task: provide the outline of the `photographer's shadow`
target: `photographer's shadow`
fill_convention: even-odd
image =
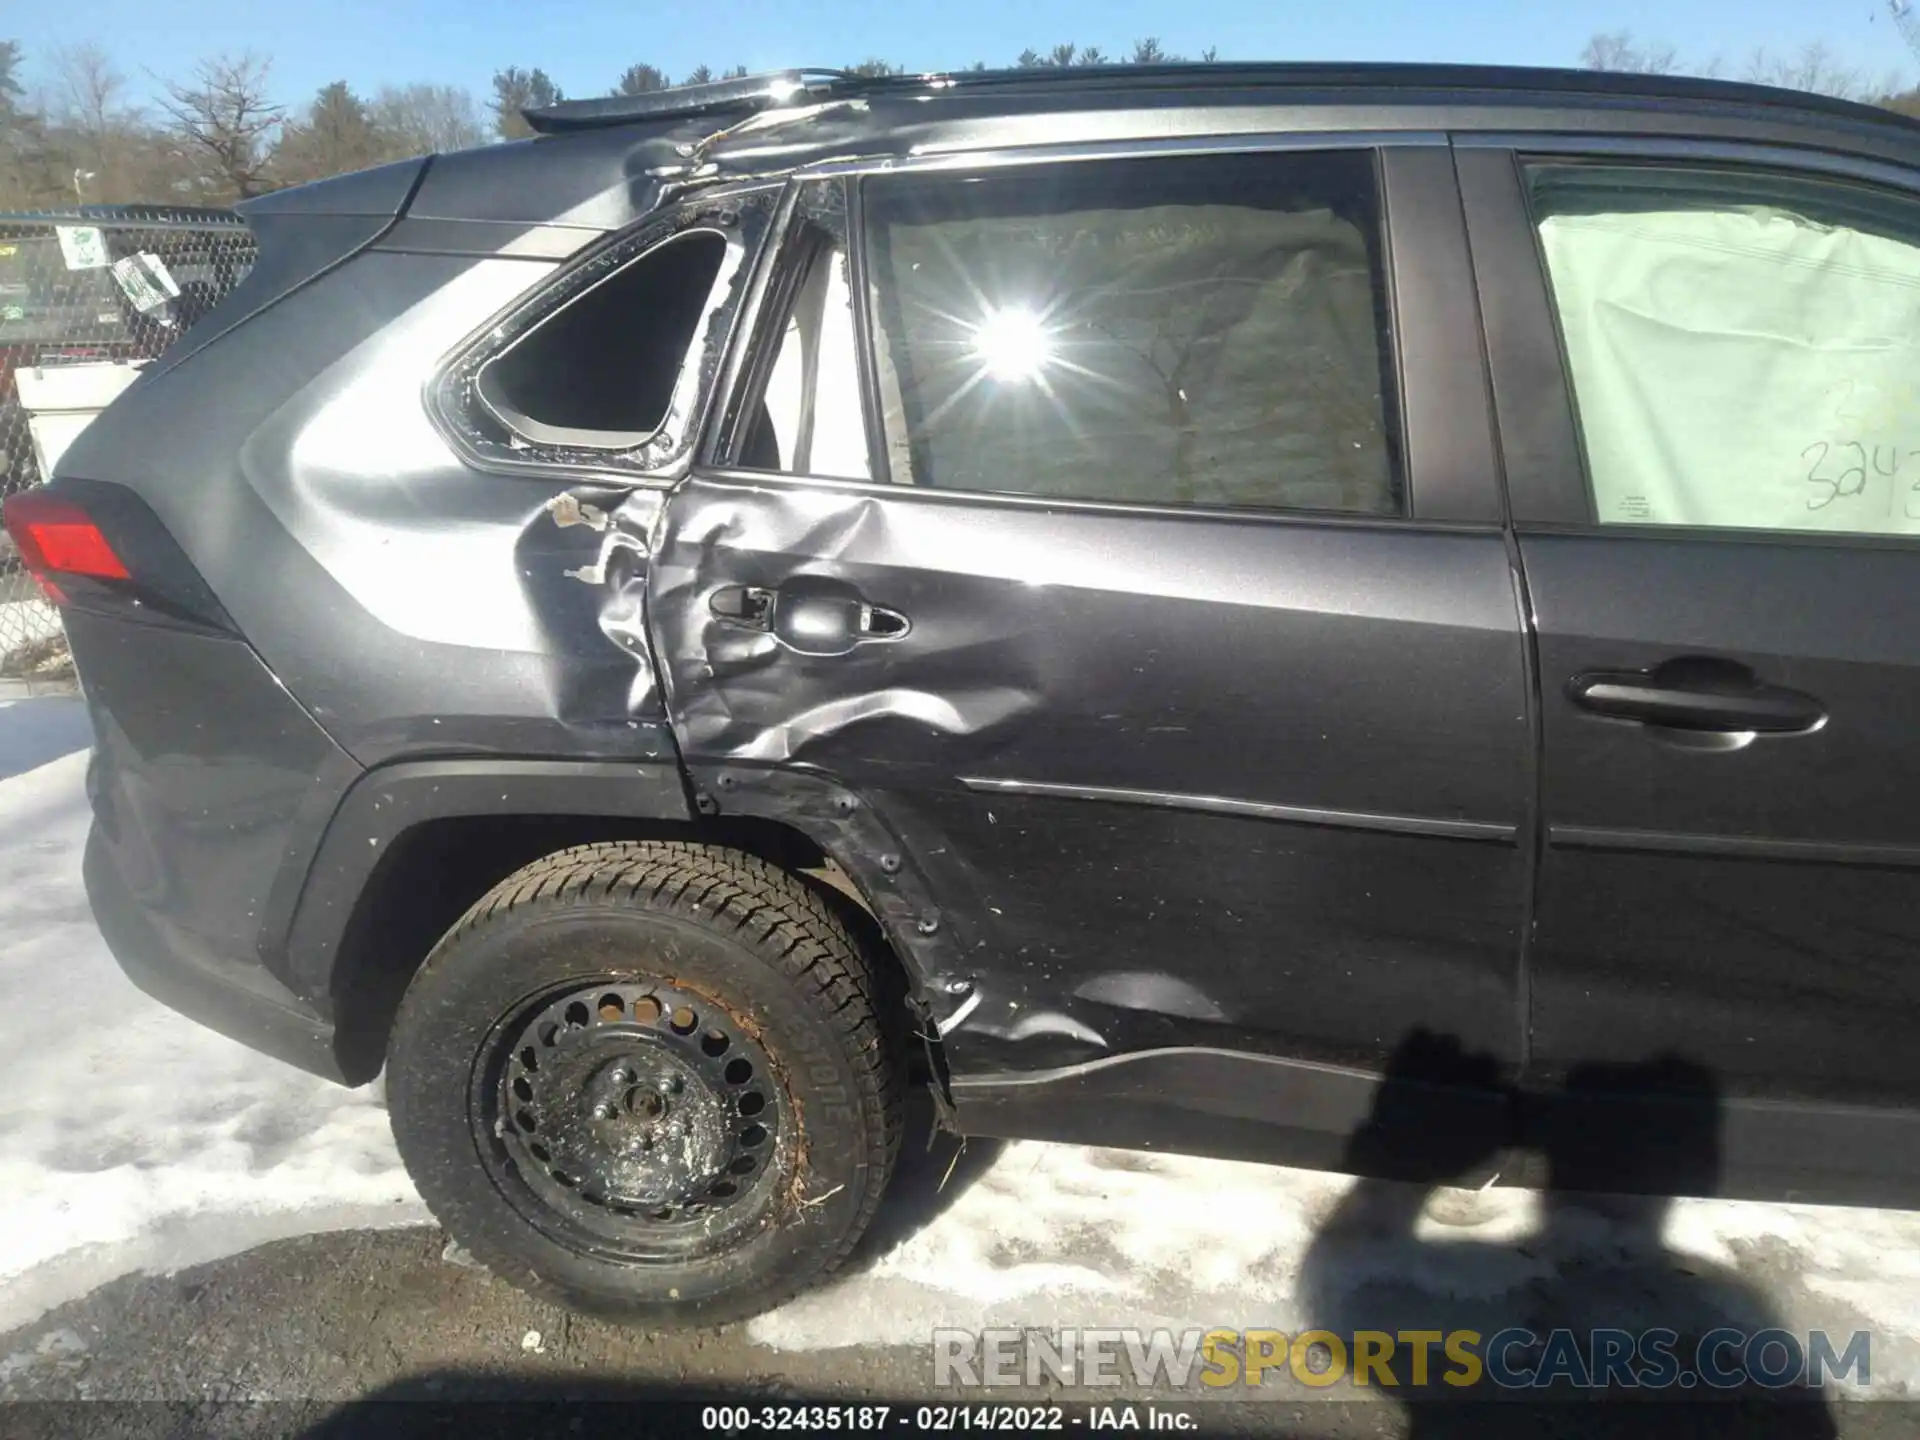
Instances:
[[[1729,1326],[1750,1335],[1781,1325],[1767,1296],[1736,1273],[1668,1250],[1662,1234],[1673,1194],[1715,1194],[1720,1172],[1719,1091],[1710,1074],[1672,1056],[1641,1065],[1589,1066],[1571,1073],[1561,1092],[1528,1100],[1547,1177],[1536,1220],[1524,1217],[1525,1197],[1515,1191],[1452,1189],[1499,1158],[1489,1133],[1434,1124],[1415,1087],[1384,1085],[1369,1120],[1349,1141],[1345,1169],[1398,1179],[1359,1179],[1317,1232],[1303,1263],[1299,1297],[1305,1322],[1342,1337],[1352,1355],[1355,1332],[1478,1332],[1482,1366],[1450,1363],[1437,1336],[1420,1384],[1405,1343],[1394,1346],[1391,1393],[1409,1403],[1409,1435],[1482,1433],[1493,1413],[1520,1420],[1520,1409],[1448,1406],[1439,1400],[1524,1401],[1528,1426],[1542,1419],[1537,1401],[1733,1399],[1742,1415],[1690,1405],[1687,1418],[1706,1428],[1819,1440],[1837,1431],[1819,1391],[1798,1378],[1777,1388],[1715,1386],[1738,1361],[1740,1349],[1714,1351],[1720,1374],[1704,1376],[1696,1365],[1702,1338]],[[1499,1091],[1500,1075],[1491,1057],[1469,1055],[1451,1038],[1416,1032],[1399,1046],[1389,1076]],[[1557,1407],[1567,1423],[1615,1414],[1638,1434],[1653,1417],[1646,1407]],[[1595,1331],[1632,1336],[1635,1349],[1596,1375]],[[1642,1349],[1654,1330],[1671,1331],[1671,1366]],[[1644,1383],[1622,1384],[1629,1371]]]

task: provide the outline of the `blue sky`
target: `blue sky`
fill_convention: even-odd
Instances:
[[[145,91],[155,87],[151,77],[183,74],[204,54],[249,49],[271,58],[275,98],[295,102],[336,77],[364,90],[421,79],[484,90],[492,70],[507,63],[544,66],[570,94],[603,93],[626,64],[645,60],[677,76],[699,63],[773,69],[791,65],[837,65],[876,55],[917,69],[1007,63],[1024,48],[1070,41],[1122,52],[1141,36],[1155,35],[1168,50],[1191,53],[1216,45],[1223,59],[1383,59],[1572,64],[1593,31],[1623,29],[1674,45],[1687,58],[1723,55],[1737,68],[1756,45],[1786,51],[1818,39],[1843,63],[1874,72],[1920,73],[1886,14],[1886,0],[1351,0],[1306,4],[1275,0],[953,0],[930,6],[879,0],[736,0],[726,5],[617,3],[613,0],[246,0],[94,0],[87,4],[10,0],[0,8],[0,36],[23,43],[31,83],[36,61],[63,44],[97,40]]]

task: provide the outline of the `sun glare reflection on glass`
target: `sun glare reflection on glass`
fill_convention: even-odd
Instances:
[[[1011,382],[1034,381],[1054,358],[1052,338],[1039,317],[1025,310],[1000,310],[991,312],[973,329],[972,347],[985,372],[994,379]]]

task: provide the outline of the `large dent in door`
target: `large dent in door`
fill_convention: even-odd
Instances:
[[[654,562],[652,596],[675,720],[688,755],[764,764],[825,763],[838,743],[857,743],[865,760],[952,766],[993,749],[995,738],[1025,723],[1041,706],[1042,672],[1029,627],[1012,616],[940,614],[937,623],[915,623],[905,642],[869,641],[827,661],[797,655],[773,635],[744,628],[713,612],[712,598],[723,586],[772,586],[796,576],[825,576],[861,591],[881,589],[911,615],[915,607],[905,568],[890,564],[904,510],[886,496],[849,490],[725,487],[696,481],[675,494],[671,530]],[[917,551],[926,541],[923,513],[919,530],[904,546]]]
[[[915,980],[922,1024],[954,1077],[1031,1073],[1142,1051],[1207,1043],[1257,1049],[1266,1019],[1245,983],[1254,946],[1232,905],[1193,917],[1189,928],[1158,949],[1113,944],[1116,915],[1146,921],[1135,863],[1147,852],[1166,864],[1198,822],[1192,813],[1094,803],[1036,829],[1037,809],[1054,801],[967,788],[961,777],[1123,779],[1135,756],[1159,759],[1159,777],[1182,774],[1175,760],[1221,701],[1191,682],[1196,666],[1155,659],[1182,635],[1109,623],[1099,633],[1110,651],[1088,656],[1088,594],[1120,596],[1137,576],[1142,604],[1241,605],[1237,585],[1151,564],[1142,538],[1087,526],[1069,543],[1036,505],[1031,526],[985,525],[966,501],[912,491],[695,476],[673,491],[653,563],[652,628],[676,736],[702,814],[766,818],[807,835],[847,873]],[[798,576],[812,589],[840,584],[911,621],[904,637],[808,656],[711,608],[716,590],[789,585]],[[1293,593],[1253,568],[1263,557],[1252,546],[1217,558],[1217,569],[1269,588],[1257,595],[1282,618]],[[996,861],[1009,853],[1045,877],[1027,886]],[[1087,704],[1089,678],[1110,685],[1112,707]],[[1224,944],[1240,954],[1237,969],[1210,952]],[[1331,559],[1308,552],[1310,562],[1341,580]],[[1197,617],[1186,635],[1203,644],[1209,628]],[[1240,614],[1238,636],[1250,634],[1260,617]],[[1044,831],[1063,840],[1051,853],[1034,836]],[[1294,843],[1284,831],[1262,842],[1283,850]],[[1173,679],[1164,689],[1138,677],[1150,671]],[[1352,608],[1383,603],[1367,588]],[[1252,741],[1258,721],[1233,731]],[[1294,960],[1276,953],[1276,974]]]
[[[1060,985],[1043,936],[1008,937],[989,884],[946,839],[939,809],[915,798],[955,790],[962,775],[988,772],[1040,716],[1046,700],[1047,648],[1059,642],[1035,617],[1031,591],[1001,607],[940,604],[926,587],[939,583],[943,509],[854,489],[693,479],[673,491],[653,559],[650,617],[674,730],[702,813],[721,819],[744,815],[775,821],[807,835],[848,875],[910,972],[921,1024],[955,1075],[1044,1069],[1112,1054],[1166,1028],[1163,1010],[1219,1016],[1221,1006],[1172,976],[1116,976],[1077,995]],[[713,611],[715,592],[744,585],[777,588],[799,576],[839,583],[912,617],[903,639],[860,644],[844,655],[809,655]]]

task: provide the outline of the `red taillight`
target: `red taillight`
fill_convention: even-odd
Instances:
[[[7,498],[4,508],[4,522],[27,569],[57,597],[52,587],[53,577],[63,574],[110,580],[128,580],[131,575],[93,519],[81,507],[30,491]]]

